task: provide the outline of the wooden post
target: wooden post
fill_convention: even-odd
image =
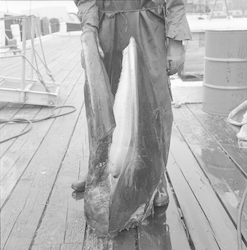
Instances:
[[[215,0],[213,8],[211,11],[209,19],[210,21],[213,15],[213,11],[214,12],[216,6],[217,0]],[[228,8],[227,0],[224,0],[226,8],[227,18],[230,19]]]
[[[228,9],[228,5],[226,0],[224,0],[225,2],[226,10],[227,14],[227,18],[230,19],[230,17]]]
[[[215,0],[213,8],[211,11],[209,19],[210,21],[213,15],[214,10],[217,2],[217,0]]]
[[[26,78],[25,74],[26,64],[25,66],[26,61],[25,56],[26,58],[26,41],[27,23],[27,17],[24,17],[22,23],[23,23],[22,28],[22,70],[21,85],[21,89],[20,100],[21,102],[25,102],[25,91],[24,93],[25,85],[25,78]]]
[[[31,39],[31,58],[30,62],[31,62],[30,68],[31,66],[30,77],[31,81],[33,78],[33,69],[32,65],[33,67],[34,55],[35,51],[34,46],[34,37],[35,31],[34,33],[35,29],[34,31],[35,27],[35,21],[36,21],[34,16],[30,16],[30,21],[31,19],[30,23]]]
[[[2,13],[0,13],[0,46],[4,46],[6,45],[5,42],[5,25],[4,14]]]

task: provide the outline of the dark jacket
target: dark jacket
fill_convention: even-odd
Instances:
[[[190,31],[186,17],[185,8],[185,0],[159,0],[155,1],[147,0],[139,0],[139,6],[131,6],[133,10],[137,7],[140,8],[154,6],[163,6],[166,4],[167,28],[166,36],[169,38],[172,38],[176,40],[186,40],[191,39]],[[82,0],[73,0],[77,6],[79,11],[78,16],[80,17],[82,25],[89,24],[94,26],[98,28],[99,26],[99,8],[105,3],[110,6],[110,2],[120,3],[120,1],[112,1]],[[123,2],[125,6],[127,6],[126,1],[122,0],[122,4]],[[136,4],[136,1],[130,1],[128,2]]]
[[[164,0],[74,0],[79,9],[78,16],[80,17],[82,25],[89,24],[99,28],[99,40],[105,56],[103,61],[109,78],[112,92],[115,96],[117,89],[122,67],[122,54],[124,49],[128,46],[130,37],[134,37],[138,46],[142,53],[143,68],[147,69],[149,73],[143,72],[149,76],[144,79],[140,79],[140,81],[148,81],[154,91],[159,107],[161,122],[162,152],[163,150],[164,165],[166,165],[169,149],[173,116],[172,117],[171,100],[168,86],[167,63],[167,54],[166,41],[167,37],[177,40],[183,40],[190,39],[191,36],[185,13],[185,4],[184,0],[166,0],[166,4]]]

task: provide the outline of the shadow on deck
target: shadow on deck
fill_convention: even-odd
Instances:
[[[247,162],[247,150],[237,148],[236,135],[237,129],[226,122],[224,118],[207,114],[201,111],[201,104],[194,104],[184,105],[178,109],[173,108],[174,116],[174,123],[170,154],[167,170],[167,175],[169,182],[170,203],[166,215],[161,207],[140,226],[131,230],[122,232],[114,239],[98,239],[94,234],[91,228],[87,227],[83,212],[83,197],[72,192],[71,183],[82,176],[86,169],[88,156],[87,135],[83,94],[84,77],[80,64],[80,40],[78,35],[68,37],[56,37],[44,43],[44,47],[48,65],[57,82],[61,82],[61,89],[58,105],[74,105],[77,110],[72,114],[34,124],[30,132],[16,139],[0,144],[1,170],[1,250],[90,250],[104,250],[108,249],[123,250],[170,250],[174,249],[181,250],[195,249],[200,250],[233,250],[237,249],[236,223],[239,204],[246,186]],[[0,102],[0,119],[8,119],[21,117],[28,119],[39,119],[51,113],[51,108],[40,106],[17,104]],[[20,133],[26,128],[27,124],[0,124],[1,139]],[[17,59],[8,59],[0,66],[6,76],[19,76],[20,64]],[[244,213],[242,233],[247,240],[247,220]],[[45,68],[40,65],[40,71],[45,74]],[[58,111],[61,115],[67,109]]]

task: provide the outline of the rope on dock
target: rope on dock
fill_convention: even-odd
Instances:
[[[5,119],[1,119],[0,117],[0,124],[4,124],[23,123],[28,123],[28,127],[22,132],[18,134],[2,140],[0,140],[0,144],[8,141],[12,139],[17,138],[27,133],[32,129],[33,125],[33,123],[44,121],[50,119],[59,117],[67,115],[72,113],[76,111],[76,108],[73,106],[67,105],[65,106],[58,106],[52,109],[52,114],[46,117],[39,119],[31,119],[31,120],[23,118],[16,118],[7,120]],[[55,111],[59,109],[63,109],[64,108],[71,108],[72,110],[65,113],[59,114],[55,114]]]

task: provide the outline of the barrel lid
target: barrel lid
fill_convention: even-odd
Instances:
[[[207,30],[217,30],[215,31],[224,30],[222,31],[229,30],[247,30],[247,18],[236,18],[232,19],[214,19],[208,20],[210,19],[204,20],[200,20],[188,19],[189,25],[192,32],[204,32]]]

